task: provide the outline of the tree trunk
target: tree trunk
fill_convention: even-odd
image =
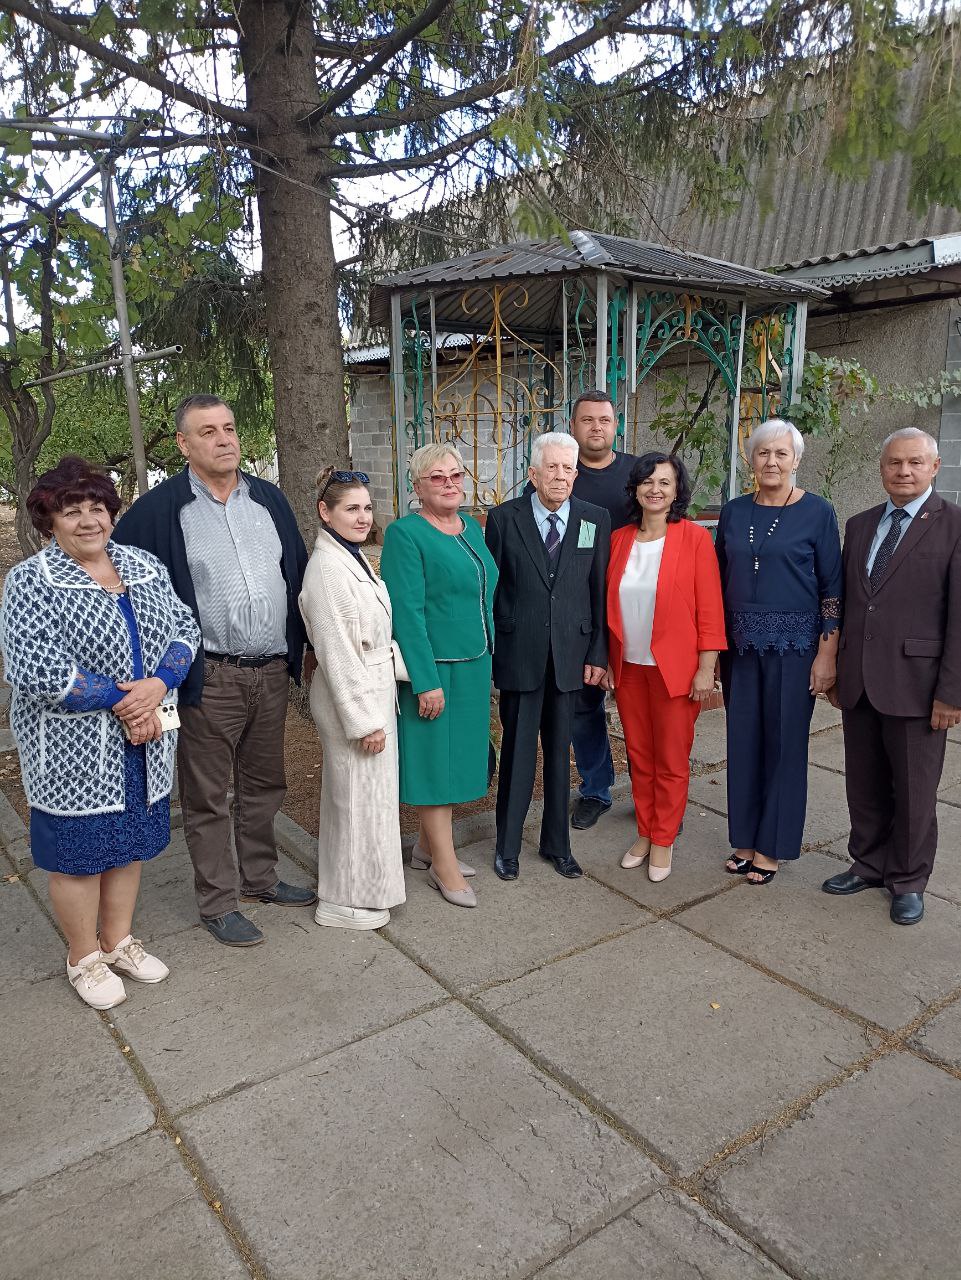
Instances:
[[[329,464],[344,466],[349,462],[342,342],[338,306],[338,282],[322,138],[296,122],[320,102],[314,55],[315,34],[310,6],[297,0],[241,0],[238,14],[248,107],[258,115],[257,146],[250,150],[256,174],[269,354],[272,369],[280,485],[291,502],[309,547],[313,543],[317,524],[314,477],[318,469]]]

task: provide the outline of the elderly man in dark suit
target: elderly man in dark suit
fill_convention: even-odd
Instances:
[[[530,475],[535,490],[490,511],[485,538],[500,572],[494,603],[493,680],[500,693],[500,715],[503,731],[496,813],[497,835],[495,869],[501,880],[516,880],[522,833],[534,786],[538,736],[542,743],[544,803],[539,852],[563,876],[574,879],[583,873],[571,854],[568,821],[571,739],[576,695],[585,685],[598,686],[606,671],[605,581],[609,550],[610,518],[607,510],[571,497],[580,449],[572,435],[550,432],[537,437],[532,448]]]
[[[881,449],[881,477],[889,501],[852,518],[847,525],[843,556],[845,579],[844,617],[839,648],[837,682],[828,697],[843,710],[847,795],[851,825],[849,846],[853,867],[825,881],[822,889],[831,894],[849,894],[884,885],[892,895],[890,917],[896,924],[916,924],[923,916],[923,893],[933,866],[937,841],[936,798],[945,756],[946,730],[961,722],[961,509],[932,491],[940,464],[937,442],[925,432],[907,427],[890,435]]]

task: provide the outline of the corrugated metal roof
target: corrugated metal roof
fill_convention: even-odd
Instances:
[[[384,278],[371,291],[370,320],[375,325],[388,323],[390,294],[399,291],[406,296],[429,290],[435,293],[435,323],[455,330],[470,329],[470,318],[461,303],[461,293],[468,285],[504,279],[535,282],[516,318],[526,331],[548,331],[558,326],[559,280],[574,275],[593,277],[600,269],[623,281],[633,280],[661,287],[691,289],[731,296],[818,297],[821,291],[807,282],[790,280],[757,269],[652,242],[580,230],[570,232],[570,245],[560,239],[523,241],[494,247]]]
[[[875,164],[865,180],[835,174],[825,165],[835,121],[829,104],[820,121],[800,140],[798,154],[772,156],[767,164],[757,159],[748,170],[745,192],[733,212],[720,216],[691,206],[691,181],[681,173],[646,186],[635,210],[633,229],[638,236],[647,236],[688,249],[757,267],[780,269],[848,255],[876,252],[875,246],[913,247],[926,238],[961,232],[961,211],[936,205],[917,212],[910,207],[911,160],[903,151]],[[924,85],[920,66],[905,74],[904,96],[909,105],[918,99]]]

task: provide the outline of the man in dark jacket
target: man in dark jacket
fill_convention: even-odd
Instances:
[[[922,920],[924,891],[933,866],[937,844],[937,794],[945,757],[947,731],[961,723],[961,508],[939,497],[932,486],[940,466],[937,441],[917,428],[904,428],[887,437],[881,450],[881,478],[889,500],[848,520],[843,552],[845,592],[836,684],[827,695],[842,710],[852,867],[823,882],[825,892],[844,896],[883,885],[891,894],[890,918],[897,924],[910,925]]]
[[[264,941],[262,931],[239,911],[239,898],[283,905],[310,905],[317,899],[311,890],[280,882],[273,822],[285,796],[284,733],[290,676],[300,682],[305,634],[297,602],[308,555],[291,508],[277,487],[239,470],[240,453],[233,413],[221,398],[204,394],[188,397],[176,411],[177,442],[188,467],[139,498],[114,529],[115,540],[151,551],[167,566],[175,591],[193,612],[202,630],[203,646],[180,690],[179,783],[185,835],[195,872],[195,886],[201,919],[213,936],[228,946],[252,946]],[[236,863],[231,848],[228,789],[233,786],[233,824]]]
[[[523,827],[532,798],[539,735],[543,753],[544,806],[539,851],[561,875],[572,879],[583,874],[571,853],[568,815],[572,723],[577,693],[586,685],[597,686],[606,672],[605,579],[609,551],[610,519],[606,510],[570,496],[579,458],[577,441],[563,433],[545,433],[534,441],[530,474],[535,490],[489,511],[485,539],[500,572],[494,602],[495,636],[492,679],[500,692],[500,714],[503,731],[496,813],[497,830],[495,870],[502,880],[516,880]]]

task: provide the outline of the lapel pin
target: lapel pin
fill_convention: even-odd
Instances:
[[[929,514],[928,512],[923,512],[920,516],[920,520],[924,520],[928,518]]]

